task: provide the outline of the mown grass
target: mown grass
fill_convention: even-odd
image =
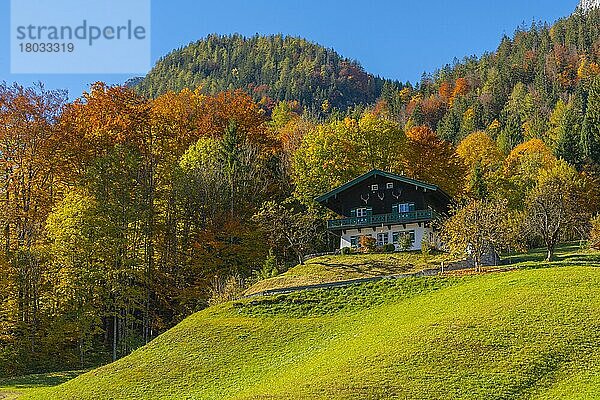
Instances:
[[[533,249],[525,253],[520,253],[504,256],[505,260],[515,267],[520,268],[543,268],[563,266],[589,266],[600,267],[600,252],[591,249],[577,242],[574,242],[562,245],[556,249],[553,261],[549,262],[545,262],[546,254],[546,250],[542,248]]]
[[[268,298],[240,301],[210,308],[192,316],[145,347],[114,363],[89,372],[54,388],[35,390],[25,395],[24,399],[388,399],[400,398],[421,399],[515,399],[600,398],[600,269],[580,266],[564,266],[551,268],[529,268],[503,273],[450,278],[421,278],[382,281],[332,290],[318,290]]]
[[[448,256],[444,254],[424,255],[419,252],[405,252],[405,253],[337,255],[323,256],[309,260],[303,265],[299,265],[278,276],[258,282],[247,290],[246,294],[260,293],[266,290],[282,288],[293,287],[363,278],[401,274],[431,268],[437,268],[442,261],[448,261]]]
[[[68,381],[85,372],[86,371],[64,371],[62,372],[56,372],[41,374],[35,374],[17,377],[0,379],[0,399],[6,400],[19,398],[23,394],[34,389],[53,387]]]

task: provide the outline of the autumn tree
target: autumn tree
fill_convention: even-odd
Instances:
[[[463,162],[468,172],[467,183],[467,192],[478,198],[482,198],[488,195],[488,186],[497,186],[498,173],[502,166],[503,158],[499,148],[496,143],[489,135],[484,132],[478,131],[469,135],[462,140],[457,147],[456,152]]]
[[[468,255],[473,259],[476,271],[480,271],[484,259],[488,254],[492,256],[517,244],[516,223],[514,214],[508,209],[506,200],[473,200],[465,205],[456,209],[451,217],[442,224],[442,235],[445,246],[454,254],[461,256]]]
[[[503,157],[497,145],[491,137],[486,132],[478,131],[469,135],[462,140],[456,148],[456,152],[469,168],[473,168],[478,162],[487,170],[493,170],[499,167],[503,161]]]
[[[56,177],[60,169],[69,167],[57,155],[62,144],[58,139],[56,122],[65,101],[65,93],[57,91],[46,91],[42,85],[28,89],[19,85],[9,86],[0,83],[0,164],[2,172],[0,176],[0,236],[2,240],[1,258],[9,268],[14,290],[5,301],[9,310],[9,322],[17,333],[17,341],[24,340],[31,353],[37,351],[40,333],[41,307],[41,280],[44,270],[43,256],[38,247],[44,234],[44,223],[60,186]],[[17,305],[14,309],[9,304]]]
[[[509,204],[514,208],[521,208],[526,194],[534,185],[541,170],[549,168],[554,164],[556,160],[552,152],[545,143],[539,139],[532,139],[515,147],[507,157],[504,162],[504,177],[507,185],[504,189],[505,195],[509,200]]]
[[[342,120],[336,120],[319,125],[305,135],[299,147],[294,156],[294,179],[296,196],[308,205],[317,196],[360,175],[374,168],[391,171],[398,171],[401,157],[404,150],[405,136],[399,125],[392,121],[366,113],[360,119],[346,118]]]
[[[304,264],[304,257],[311,251],[319,247],[321,240],[323,242],[325,229],[322,225],[322,221],[314,212],[305,210],[302,206],[289,203],[285,204],[279,204],[272,201],[264,202],[261,208],[253,217],[262,231],[268,235],[271,245],[275,247],[280,246],[294,254],[299,264]]]
[[[541,170],[533,188],[528,194],[526,199],[525,218],[526,226],[533,237],[538,238],[543,242],[547,250],[546,261],[551,261],[554,255],[554,251],[557,245],[568,233],[573,232],[576,227],[584,221],[588,221],[589,217],[581,206],[584,184],[576,170],[563,161],[558,161],[556,165],[546,170]]]
[[[465,174],[465,170],[462,162],[456,153],[451,143],[438,138],[434,131],[427,127],[423,126],[419,126],[413,128],[406,132],[408,141],[405,149],[403,150],[400,161],[402,170],[405,175],[417,179],[436,184],[449,193],[455,195],[463,191],[462,182]]]

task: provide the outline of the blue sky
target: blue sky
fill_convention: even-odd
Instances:
[[[430,72],[458,58],[494,50],[503,34],[511,34],[518,25],[536,20],[551,22],[572,12],[577,4],[577,0],[514,0],[492,1],[459,0],[453,1],[438,0],[396,1],[373,0],[369,1],[285,0],[218,0],[214,1],[192,0],[152,0],[152,61],[172,50],[212,33],[240,33],[244,35],[280,33],[303,37],[334,49],[346,57],[358,60],[367,71],[384,77],[405,81],[417,81],[423,72]],[[43,81],[47,88],[68,88],[71,98],[78,97],[92,82],[100,80],[113,84],[124,82],[131,75],[10,75],[9,48],[10,0],[0,0],[0,81],[15,82],[28,85],[36,81]]]

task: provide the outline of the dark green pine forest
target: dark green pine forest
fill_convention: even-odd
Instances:
[[[213,34],[204,39],[172,52],[161,59],[147,76],[138,85],[139,91],[146,95],[154,96],[170,91],[178,91],[184,88],[195,89],[200,87],[203,93],[212,94],[228,90],[243,89],[268,106],[283,100],[296,100],[308,109],[318,109],[332,107],[345,109],[356,104],[371,104],[378,98],[385,80],[367,73],[356,61],[348,60],[334,51],[300,38],[278,35],[246,38],[239,35],[223,36]]]

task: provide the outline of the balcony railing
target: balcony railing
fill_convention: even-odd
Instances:
[[[429,221],[438,218],[439,214],[435,211],[431,210],[418,210],[416,211],[373,215],[362,217],[358,217],[330,220],[327,224],[329,229],[339,229],[356,228],[377,226],[384,225],[399,224]]]

